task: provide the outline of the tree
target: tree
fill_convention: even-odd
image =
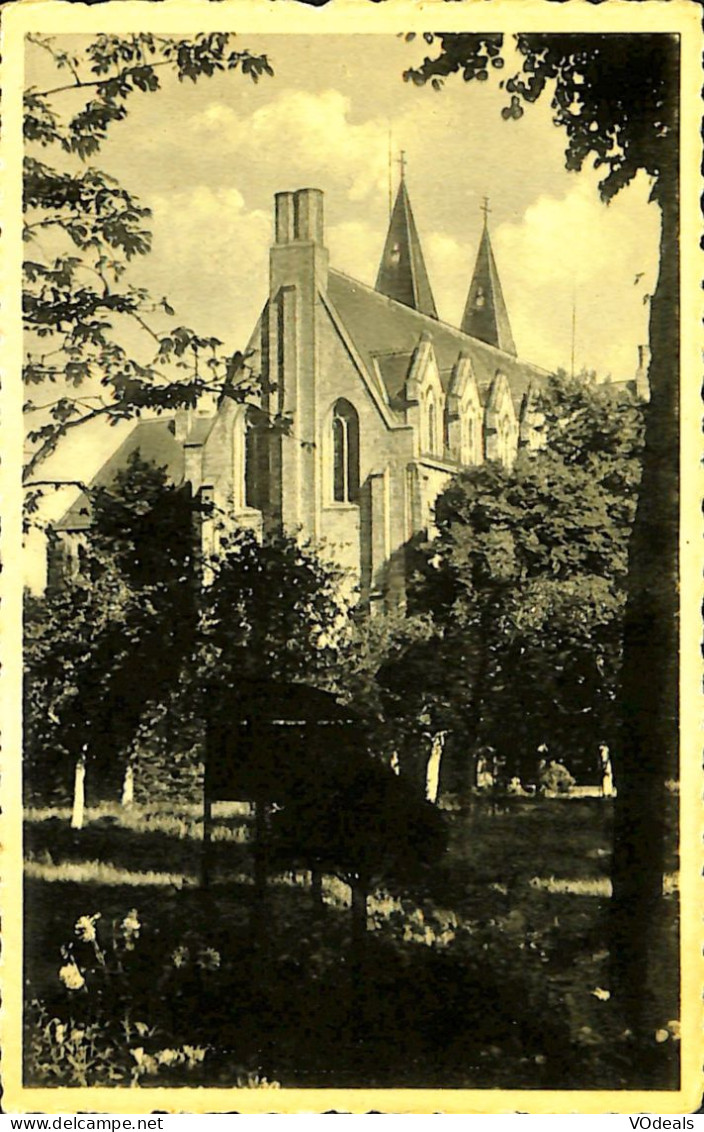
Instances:
[[[144,742],[153,728],[164,733],[163,706],[168,702],[168,726],[160,741],[177,745],[184,737],[202,733],[213,688],[227,688],[246,680],[307,682],[322,686],[332,683],[346,636],[348,608],[340,589],[339,572],[323,563],[312,550],[281,534],[260,542],[250,530],[221,531],[218,552],[204,563],[200,547],[200,524],[214,519],[187,489],[169,485],[164,471],[144,463],[137,452],[111,486],[91,492],[91,521],[76,574],[42,599],[31,599],[25,632],[27,759],[44,767],[62,757],[102,768],[102,778],[120,776],[138,733]]]
[[[208,583],[201,590],[199,626],[192,661],[184,674],[182,700],[207,729],[207,760],[218,760],[221,767],[229,765],[227,788],[243,790],[234,796],[255,801],[254,886],[255,922],[261,924],[267,871],[269,811],[282,789],[288,798],[303,790],[313,810],[322,803],[318,750],[308,732],[305,751],[296,746],[300,722],[292,728],[294,753],[285,734],[269,725],[269,705],[281,690],[287,703],[294,684],[305,685],[301,692],[331,689],[339,678],[340,664],[345,654],[350,612],[341,588],[342,572],[320,559],[313,549],[284,534],[270,534],[262,542],[249,530],[221,531],[219,551],[207,565]],[[334,730],[325,754],[337,766],[345,757],[334,742]],[[305,830],[299,827],[293,834],[296,845],[306,838]],[[307,699],[304,693],[300,709],[306,721]],[[206,825],[210,805],[206,784]],[[299,765],[299,755],[307,765]]]
[[[538,452],[521,454],[513,470],[491,463],[459,473],[436,502],[437,537],[428,544],[410,601],[431,612],[444,646],[436,654],[465,675],[464,733],[469,750],[494,749],[506,777],[536,782],[539,747],[545,744],[573,763],[575,752],[590,750],[595,767],[598,743],[614,739],[614,699],[620,659],[628,537],[633,518],[642,436],[640,407],[631,395],[614,396],[564,375],[553,379],[536,406],[543,421],[543,446]],[[474,785],[474,766],[465,759],[464,785]]]
[[[446,656],[447,642],[428,611],[413,612],[397,610],[355,621],[339,691],[366,717],[375,752],[388,764],[392,764],[422,792],[427,785],[428,765],[434,749],[442,751],[446,734],[461,732],[469,666],[467,659],[454,655],[454,663]]]
[[[80,570],[42,598],[29,600],[25,625],[25,757],[30,779],[66,775],[67,764],[76,766],[75,781],[80,790],[86,771],[100,770],[101,783],[108,786],[123,776],[129,753],[149,706],[157,711],[160,700],[177,679],[185,657],[192,652],[196,618],[195,589],[197,558],[191,494],[168,484],[164,471],[142,461],[137,452],[111,486],[92,491],[92,524],[80,554]]]
[[[619,696],[621,731],[613,762],[618,791],[612,865],[612,958],[617,989],[634,1023],[642,1023],[652,932],[661,900],[664,853],[665,780],[677,774],[678,536],[679,252],[679,38],[669,34],[584,35],[539,33],[514,37],[523,62],[520,72],[499,83],[510,97],[501,114],[507,120],[520,118],[524,103],[534,102],[548,90],[555,124],[567,133],[566,168],[579,171],[588,157],[605,172],[599,186],[602,199],[608,201],[642,171],[652,178],[651,196],[661,214],[660,267],[657,286],[650,303],[651,397],[647,413],[641,490],[630,542],[623,659]],[[504,67],[502,35],[447,35],[425,37],[440,44],[439,53],[405,75],[411,81],[440,88],[447,75],[460,73],[465,81],[485,81]]]
[[[132,280],[131,263],[151,250],[150,209],[105,172],[89,164],[115,126],[126,119],[132,98],[159,90],[164,72],[195,83],[217,73],[238,71],[254,80],[274,73],[267,58],[233,46],[233,36],[225,33],[201,34],[189,39],[141,33],[122,37],[102,33],[79,52],[63,50],[55,38],[28,36],[34,50],[44,52],[58,73],[56,83],[41,90],[31,86],[25,93],[24,116],[25,157],[23,171],[24,239],[29,249],[24,265],[23,312],[27,348],[24,372],[25,385],[52,389],[51,399],[28,397],[24,408],[37,422],[28,432],[29,450],[24,472],[28,513],[36,512],[46,482],[37,476],[38,468],[69,431],[101,417],[113,424],[138,416],[144,411],[192,407],[206,391],[244,401],[254,384],[244,354],[223,355],[221,341],[166,322],[175,314],[166,297],[154,297]],[[39,156],[48,148],[61,155],[53,166]]]
[[[220,534],[218,551],[207,565],[211,580],[200,593],[200,620],[194,676],[205,695],[213,680],[232,681],[237,679],[306,682],[329,688],[335,680],[348,626],[349,607],[341,588],[342,572],[322,560],[311,545],[304,545],[286,534],[272,534],[260,542],[252,530],[240,529]]]

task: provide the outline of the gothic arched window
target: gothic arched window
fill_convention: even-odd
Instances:
[[[436,417],[436,408],[434,400],[431,399],[428,406],[428,448],[431,453],[435,453],[437,448],[437,443],[436,430],[437,426]]]
[[[425,451],[430,454],[441,454],[442,451],[440,443],[439,432],[439,417],[437,405],[434,393],[431,389],[426,395],[425,416]]]
[[[464,421],[465,439],[462,455],[462,462],[468,464],[473,464],[476,462],[475,451],[475,422],[473,416],[468,415]]]
[[[339,399],[333,407],[332,426],[333,498],[334,502],[355,502],[358,496],[360,479],[359,458],[359,420],[358,415],[352,404],[345,399]]]
[[[266,442],[261,413],[254,406],[247,410],[244,423],[244,507],[251,509],[261,510],[266,496]]]

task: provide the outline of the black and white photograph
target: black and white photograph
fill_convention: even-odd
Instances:
[[[4,13],[8,254],[4,425],[6,939],[5,1091],[8,1112],[314,1111],[316,1092],[333,1090],[343,1111],[408,1111],[511,1111],[693,1112],[701,1101],[701,761],[697,529],[701,350],[699,136],[702,38],[697,4],[401,4],[148,3],[18,3]]]

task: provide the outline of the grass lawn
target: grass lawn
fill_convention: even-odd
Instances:
[[[608,957],[604,942],[611,807],[601,799],[515,799],[498,812],[479,799],[466,810],[448,812],[449,848],[443,860],[410,891],[377,892],[370,901],[368,934],[363,953],[352,948],[347,888],[333,878],[325,878],[325,911],[315,915],[306,873],[271,877],[264,916],[253,917],[248,813],[234,807],[215,807],[214,881],[208,891],[198,887],[201,830],[197,808],[156,806],[92,811],[80,834],[69,830],[68,811],[30,809],[25,826],[25,976],[28,1002],[42,1001],[43,1040],[29,1059],[26,1083],[75,1083],[73,1047],[56,1056],[56,1024],[99,1025],[107,1017],[123,1030],[107,1058],[86,1071],[89,1082],[165,1084],[258,1084],[263,1078],[288,1086],[599,1088],[676,1088],[678,1066],[676,1028],[666,1025],[679,1017],[677,962],[677,900],[674,853],[661,932],[661,970],[654,979],[661,1033],[648,1048],[635,1051],[608,995]],[[97,913],[105,969],[95,970],[95,950],[73,934],[77,919]],[[71,954],[85,974],[85,986],[70,991],[56,974],[66,959],[60,948],[73,940]],[[140,929],[127,954],[109,948],[117,927],[134,908]]]

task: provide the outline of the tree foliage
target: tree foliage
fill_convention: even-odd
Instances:
[[[353,889],[353,920],[360,935],[366,928],[367,898],[372,889],[382,882],[391,887],[419,880],[424,868],[437,862],[446,846],[446,833],[441,813],[419,796],[413,785],[373,758],[361,743],[354,749],[328,750],[314,781],[307,782],[277,810],[272,819],[273,852],[281,861],[300,863],[311,869],[336,875]]]
[[[505,120],[521,118],[525,104],[535,103],[548,89],[554,124],[567,132],[566,168],[579,171],[590,156],[595,167],[605,170],[599,190],[606,201],[631,182],[641,169],[655,179],[656,198],[664,175],[671,176],[677,155],[677,102],[672,96],[677,67],[677,37],[658,34],[599,35],[535,33],[515,35],[515,45],[522,60],[521,69],[510,77],[498,79],[509,98],[501,113]],[[503,34],[450,34],[426,35],[427,42],[440,45],[435,58],[426,57],[422,64],[405,72],[404,78],[419,85],[429,82],[438,91],[448,75],[459,74],[466,81],[487,81],[492,70],[503,73],[505,63]]]
[[[63,50],[56,38],[29,36],[33,50],[45,52],[57,73],[56,85],[26,90],[24,108],[24,239],[28,249],[24,265],[23,314],[27,346],[24,371],[26,385],[52,389],[52,398],[28,396],[25,409],[33,417],[24,476],[31,486],[38,467],[71,429],[99,418],[114,423],[137,416],[143,411],[192,407],[205,391],[242,400],[251,392],[254,380],[243,353],[225,354],[221,340],[166,321],[176,314],[166,297],[154,297],[132,280],[131,264],[151,251],[150,209],[103,170],[89,164],[113,130],[126,119],[133,98],[159,90],[165,73],[195,83],[214,74],[238,72],[254,81],[273,72],[267,57],[237,47],[228,33],[210,33],[184,39],[141,33],[125,36],[100,34],[81,51]],[[29,509],[36,509],[36,492],[29,491]],[[43,156],[48,150],[54,155],[51,164]]]
[[[141,723],[150,706],[157,712],[160,699],[170,688],[192,646],[196,612],[194,582],[198,557],[192,530],[192,505],[187,493],[168,484],[164,471],[144,463],[136,453],[111,486],[92,492],[92,529],[80,551],[80,569],[41,598],[29,598],[25,620],[25,751],[31,780],[45,773],[63,779],[68,766],[78,757],[101,769],[107,780],[121,773]]]
[[[435,510],[438,535],[426,547],[411,598],[415,607],[431,612],[443,643],[435,656],[465,677],[463,734],[470,747],[490,746],[501,756],[507,777],[526,776],[535,781],[539,746],[546,744],[563,756],[591,748],[595,764],[598,742],[614,739],[614,703],[620,664],[628,541],[636,503],[642,435],[642,409],[631,395],[609,396],[601,389],[564,376],[553,379],[539,401],[543,425],[543,448],[521,456],[512,470],[491,462],[459,473],[438,499]]]
[[[207,563],[211,579],[201,591],[197,673],[204,688],[212,678],[287,681],[308,681],[319,686],[329,685],[337,671],[337,662],[345,643],[349,609],[341,588],[341,572],[321,559],[312,548],[285,534],[272,534],[260,542],[254,532],[242,529],[222,534],[218,553]]]

